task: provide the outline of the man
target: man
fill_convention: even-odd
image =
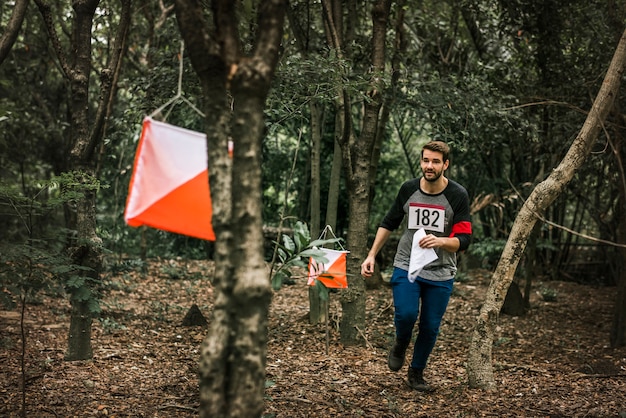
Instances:
[[[412,360],[408,372],[408,386],[419,391],[431,391],[432,387],[425,382],[423,372],[438,335],[441,321],[449,301],[456,272],[456,253],[468,249],[472,231],[471,225],[468,194],[465,188],[443,175],[449,164],[449,146],[442,141],[431,141],[424,146],[421,153],[420,165],[423,173],[423,177],[406,181],[401,187],[392,206],[382,221],[367,257],[361,267],[361,275],[368,277],[373,274],[376,256],[387,240],[393,230],[397,229],[406,216],[406,228],[399,242],[394,260],[394,270],[390,281],[394,300],[396,338],[388,356],[388,367],[394,371],[400,370],[404,363],[406,350],[411,340],[413,329],[419,315],[419,330],[415,341]],[[422,249],[434,249],[438,258],[424,266],[415,279],[409,277],[409,269],[414,233],[423,227],[425,234],[418,243]]]

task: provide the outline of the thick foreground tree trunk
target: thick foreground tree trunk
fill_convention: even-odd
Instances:
[[[492,389],[496,387],[492,365],[492,349],[497,319],[509,286],[513,279],[515,271],[526,246],[527,240],[537,220],[537,215],[541,214],[558,196],[588,155],[617,96],[626,63],[626,31],[621,38],[603,83],[584,124],[564,158],[548,178],[536,186],[518,214],[488,289],[485,301],[480,311],[469,348],[468,371],[469,387],[474,388]]]
[[[203,18],[205,11],[197,0],[176,0],[177,19],[194,68],[202,83],[205,102],[208,161],[213,209],[212,222],[216,237],[214,286],[217,292],[208,334],[201,348],[200,371],[200,417],[259,417],[263,413],[268,316],[272,292],[263,257],[263,246],[261,186],[261,146],[265,127],[263,110],[278,56],[286,4],[285,0],[269,0],[259,3],[255,49],[249,57],[243,54],[239,38],[236,3],[231,0],[212,0],[213,25],[207,25]],[[234,142],[233,158],[229,159],[227,145],[231,138]]]

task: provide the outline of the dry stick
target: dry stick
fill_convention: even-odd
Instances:
[[[298,401],[306,403],[312,403],[314,402],[305,398],[291,397],[273,397],[271,398],[275,401],[287,400],[292,401]]]
[[[393,305],[393,301],[389,301],[387,305],[382,308],[378,313],[376,317],[376,319],[380,318],[383,313],[390,309]]]
[[[198,408],[195,408],[182,405],[174,404],[167,404],[160,406],[157,408],[161,410],[170,408],[186,410],[194,412],[198,412]]]
[[[543,101],[531,102],[509,107],[502,108],[502,111],[506,111],[520,109],[527,107],[537,106],[552,105],[563,106],[569,109],[572,109],[582,114],[588,114],[588,112],[581,108],[573,105],[569,103],[553,100],[541,100]]]
[[[370,349],[374,349],[373,345],[369,342],[367,338],[361,329],[357,326],[355,326],[355,328],[364,340],[366,342],[366,346]]]
[[[578,232],[561,225],[559,225],[546,219],[540,215],[536,213],[533,214],[542,221],[552,226],[563,230],[570,233],[592,241],[622,248],[626,248],[626,244],[621,244],[610,241],[597,238]]]

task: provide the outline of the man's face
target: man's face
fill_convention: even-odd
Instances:
[[[422,157],[420,163],[423,174],[426,181],[430,182],[434,182],[438,180],[442,175],[444,171],[448,168],[449,161],[443,161],[443,155],[442,153],[425,149],[423,152]]]

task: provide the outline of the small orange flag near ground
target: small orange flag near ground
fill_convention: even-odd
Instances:
[[[201,133],[178,127],[146,117],[143,122],[143,126],[132,173],[124,218],[127,224],[135,227],[144,225],[176,233],[213,241],[215,237],[211,222],[212,212],[208,173],[206,135]]]
[[[350,251],[340,250],[336,250],[321,248],[324,253],[324,257],[329,261],[326,263],[320,263],[311,258],[309,261],[309,268],[308,285],[315,285],[315,281],[318,280],[322,282],[327,288],[347,288],[346,263],[347,255]]]

